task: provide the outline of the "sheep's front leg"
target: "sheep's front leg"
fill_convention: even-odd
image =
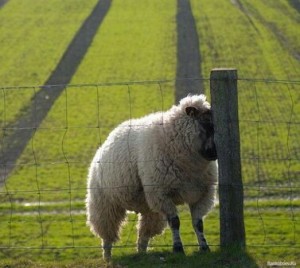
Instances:
[[[193,222],[193,226],[197,236],[199,247],[200,250],[203,251],[210,251],[210,249],[205,238],[204,233],[203,223],[203,219],[197,219]]]
[[[144,185],[145,196],[148,204],[151,210],[161,213],[166,216],[169,226],[170,226],[173,238],[173,253],[184,253],[183,247],[180,235],[180,221],[178,216],[176,207],[170,198],[168,198],[164,191],[161,190],[161,188],[153,187],[145,187]]]
[[[197,237],[200,251],[210,251],[210,250],[204,235],[204,228],[201,210],[199,207],[195,206],[190,206],[190,207],[192,218],[193,227]]]
[[[176,253],[184,253],[183,247],[180,235],[180,221],[178,215],[172,217],[168,217],[168,222],[172,232],[173,240],[173,252]]]

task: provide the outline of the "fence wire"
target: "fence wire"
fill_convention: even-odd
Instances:
[[[63,258],[68,250],[76,249],[76,253],[83,257],[87,250],[98,254],[99,242],[90,232],[86,225],[85,206],[84,201],[87,189],[86,182],[88,166],[97,149],[105,140],[112,129],[125,120],[137,118],[150,113],[168,110],[174,102],[174,80],[157,81],[129,82],[81,85],[58,85],[38,87],[2,87],[0,91],[0,123],[1,127],[0,162],[0,229],[0,256],[12,258],[23,256],[37,257],[44,253],[50,258]],[[247,247],[283,248],[298,249],[299,245],[300,195],[300,145],[299,141],[300,125],[300,81],[238,79],[239,97],[239,118],[242,164],[242,171],[244,186]],[[114,251],[134,250],[136,238],[135,226],[138,222],[138,216],[130,212],[120,240],[114,247]],[[183,206],[180,210],[180,218],[184,231],[182,235],[184,244],[192,251],[196,250],[197,245],[187,207]],[[215,208],[205,219],[206,235],[211,246],[219,247],[219,211]],[[171,236],[168,229],[164,234],[151,241],[151,248],[172,248]],[[131,185],[102,189],[109,191],[130,191]],[[50,106],[52,90],[61,90],[56,101]],[[209,96],[209,79],[202,79],[205,90]],[[42,110],[45,116],[39,116]],[[154,163],[161,160],[154,158]]]

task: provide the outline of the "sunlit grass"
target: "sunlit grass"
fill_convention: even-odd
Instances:
[[[22,0],[16,0],[10,1],[0,10],[0,23],[1,27],[0,36],[0,59],[1,63],[0,68],[0,94],[1,98],[0,107],[0,123],[8,123],[15,119],[22,108],[27,105],[31,97],[38,88],[11,90],[4,89],[4,87],[13,86],[38,86],[44,84],[53,71],[84,20],[90,13],[97,0],[86,0],[88,1],[72,0],[61,1],[57,0],[42,1]]]

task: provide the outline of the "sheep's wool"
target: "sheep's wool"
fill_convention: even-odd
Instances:
[[[199,134],[199,123],[186,114],[186,107],[194,107],[203,112],[211,108],[204,95],[190,95],[180,101],[179,105],[171,107],[168,111],[154,113],[138,119],[132,119],[122,123],[110,133],[107,139],[96,153],[89,169],[88,182],[88,191],[86,201],[88,223],[92,231],[103,239],[115,242],[118,238],[118,229],[125,216],[126,210],[134,211],[146,215],[155,215],[162,218],[166,215],[176,215],[176,205],[186,203],[190,205],[196,204],[202,216],[206,215],[212,207],[215,199],[215,187],[217,179],[217,161],[207,161],[198,153],[203,143]],[[159,230],[148,230],[150,236],[161,232],[165,226],[163,223]],[[156,228],[157,218],[155,224],[149,225],[148,229]]]

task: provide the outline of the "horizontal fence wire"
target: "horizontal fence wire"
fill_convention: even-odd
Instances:
[[[0,219],[0,256],[14,258],[28,254],[35,259],[45,251],[49,257],[63,256],[65,250],[75,250],[80,256],[84,255],[83,249],[91,251],[98,257],[99,241],[90,232],[86,225],[85,198],[87,190],[87,180],[88,168],[97,149],[104,142],[111,131],[123,121],[141,117],[150,113],[168,110],[174,104],[174,90],[175,80],[162,80],[158,81],[145,81],[75,85],[58,85],[7,87],[0,87],[0,127],[1,131],[0,156]],[[300,145],[299,141],[300,125],[300,81],[239,78],[238,82],[239,98],[239,120],[241,149],[247,247],[258,248],[299,248],[300,194]],[[127,223],[124,227],[120,241],[113,246],[116,253],[125,249],[134,252],[136,237],[135,229],[139,219],[135,213],[128,213]],[[216,208],[205,218],[205,230],[208,242],[212,247],[219,247],[219,212]],[[191,252],[196,250],[197,245],[192,226],[188,208],[184,206],[179,209],[182,226],[186,226],[182,236],[184,244]],[[150,242],[153,249],[172,248],[171,235],[168,228],[165,233]],[[131,191],[131,185],[117,185],[112,187],[104,187],[102,191],[120,191],[124,193]],[[61,89],[59,96],[51,107],[46,107],[51,98],[51,90]],[[117,164],[122,166],[130,163],[113,160],[99,163],[105,165]],[[202,79],[205,90],[209,99],[209,79]],[[39,112],[43,107],[47,110],[44,118],[39,118]],[[154,157],[147,162],[157,163],[163,159]],[[148,184],[149,190],[156,185]]]

